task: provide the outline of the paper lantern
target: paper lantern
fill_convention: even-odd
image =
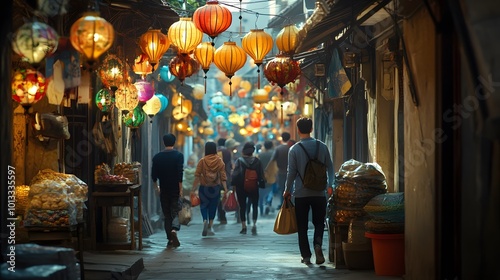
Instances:
[[[228,116],[228,118],[229,122],[233,124],[237,124],[240,118],[241,118],[239,114],[235,113],[233,113]]]
[[[72,24],[70,31],[70,40],[73,47],[85,56],[90,66],[105,52],[112,46],[114,39],[114,30],[112,25],[104,19],[99,16],[99,13],[95,12],[89,12]]]
[[[298,44],[299,38],[299,30],[295,25],[291,24],[284,27],[278,34],[276,38],[276,43],[277,47],[283,54],[292,55],[295,53],[295,50]]]
[[[146,75],[150,74],[153,72],[153,68],[149,61],[147,57],[147,55],[139,55],[134,61],[132,68],[135,74],[140,75],[142,80],[144,80]]]
[[[142,110],[151,118],[159,112],[160,112],[162,105],[159,97],[155,95],[153,95],[146,103],[143,107],[142,105]]]
[[[251,90],[252,86],[252,84],[247,80],[243,80],[241,81],[239,86],[243,89],[245,89],[248,93]]]
[[[219,2],[215,0],[208,0],[205,6],[200,7],[196,9],[193,15],[193,21],[196,27],[204,33],[214,40],[216,36],[217,36],[229,28],[232,22],[232,15],[229,9],[223,6],[219,5]]]
[[[209,70],[210,66],[213,61],[214,57],[215,49],[211,43],[207,42],[203,42],[197,46],[194,52],[195,56],[197,60],[200,64],[205,74],[204,76],[204,80],[205,94],[206,92],[206,85],[207,75],[206,75]]]
[[[99,90],[96,95],[95,98],[95,103],[96,105],[102,112],[107,113],[111,112],[115,102],[114,98],[109,90],[105,88]]]
[[[127,82],[121,84],[115,92],[115,105],[117,108],[125,113],[129,111],[134,109],[138,105],[139,101],[138,96],[138,91],[135,85]]]
[[[161,107],[159,112],[157,113],[161,113],[162,112],[167,108],[168,104],[168,100],[164,95],[160,93],[159,93],[154,94],[158,97],[161,103]]]
[[[220,71],[221,70],[229,79],[229,85],[232,86],[231,77],[234,77],[235,72],[243,67],[246,61],[246,53],[242,48],[237,46],[235,42],[228,41],[230,42],[224,42],[224,44],[215,51],[214,62]]]
[[[182,85],[185,79],[185,78],[189,77],[198,71],[200,66],[197,61],[193,59],[189,56],[187,55],[183,56],[179,56],[179,55],[172,58],[169,64],[169,71],[181,81]]]
[[[301,72],[298,62],[294,60],[287,56],[282,55],[278,55],[273,59],[266,64],[264,72],[265,75],[268,80],[277,84],[283,89],[284,86],[289,83],[295,81],[295,80]]]
[[[271,112],[275,110],[276,109],[276,105],[274,101],[269,101],[265,103],[264,104],[264,108],[267,110],[265,111]]]
[[[186,108],[182,106],[177,106],[173,108],[172,113],[172,117],[176,120],[180,120],[187,117],[190,114],[187,112],[187,108]]]
[[[25,60],[34,65],[38,66],[41,61],[47,56],[52,54],[56,51],[58,44],[58,34],[52,27],[44,23],[35,21],[33,22],[25,23],[14,33],[12,40],[12,47],[14,52],[15,52]]]
[[[183,17],[169,27],[168,33],[168,37],[172,45],[177,47],[179,54],[189,54],[201,43],[203,34],[200,30],[196,28],[195,24],[192,22],[190,18]]]
[[[142,125],[146,117],[146,115],[140,106],[136,106],[132,111],[130,111],[123,116],[123,123],[128,127],[133,129],[138,128]]]
[[[168,83],[173,81],[175,78],[175,77],[170,71],[168,66],[165,65],[160,68],[160,78],[164,81]]]
[[[12,96],[13,100],[19,103],[27,110],[31,105],[36,103],[46,95],[47,84],[45,78],[43,74],[33,69],[19,69],[14,72],[12,79]]]
[[[265,57],[271,50],[273,46],[273,41],[271,35],[267,34],[263,29],[253,29],[242,38],[242,46],[244,50],[254,61],[257,66],[258,78],[258,88],[260,88],[260,67]]]
[[[152,67],[153,72],[156,65],[159,61],[163,55],[168,49],[170,46],[170,41],[167,35],[163,34],[160,29],[149,29],[146,33],[142,34],[140,38],[138,43],[143,53],[146,54]]]
[[[124,80],[125,73],[124,72],[124,65],[120,58],[113,54],[108,54],[103,61],[99,66],[97,71],[100,78],[104,86],[110,88],[113,92],[117,89],[119,84],[121,84]]]
[[[152,85],[148,82],[144,80],[140,80],[133,84],[137,88],[138,100],[141,102],[145,102],[152,98],[152,97],[154,94],[154,89]]]

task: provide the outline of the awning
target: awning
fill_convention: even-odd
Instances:
[[[392,0],[383,0],[369,12],[358,18],[359,15],[369,8],[377,1],[375,0],[359,0],[355,1],[349,0],[340,0],[330,8],[330,12],[325,16],[316,17],[314,13],[299,32],[299,33],[302,38],[296,49],[296,53],[304,52],[316,47],[321,44],[338,36],[346,32],[350,33],[350,29],[368,19],[375,12],[388,4]],[[319,14],[324,13],[324,10],[319,10],[314,12],[318,12]]]

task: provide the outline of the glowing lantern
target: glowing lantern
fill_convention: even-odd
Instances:
[[[47,84],[45,78],[43,74],[33,69],[19,69],[14,72],[12,80],[12,96],[13,100],[19,103],[27,110],[33,104],[37,102],[45,96],[46,92]]]
[[[232,84],[231,79],[234,76],[235,72],[243,67],[246,61],[246,56],[245,52],[242,48],[237,46],[235,42],[228,41],[230,42],[224,42],[224,44],[215,51],[214,62],[219,69],[229,78],[229,81],[230,88]]]
[[[163,55],[168,49],[170,45],[169,37],[165,35],[158,29],[150,29],[140,37],[139,41],[139,45],[143,53],[147,55],[153,71],[154,71],[156,65],[159,61]]]
[[[269,99],[269,93],[264,89],[256,89],[258,90],[254,90],[252,98],[255,103],[266,103]]]
[[[124,80],[124,64],[117,56],[112,54],[108,54],[104,60],[98,68],[98,74],[101,80],[105,87],[111,88],[112,91],[116,91],[118,87]]]
[[[297,104],[289,101],[285,101],[287,102],[284,102],[282,107],[284,112],[287,116],[290,116],[295,114],[297,110]]]
[[[213,61],[214,57],[215,49],[211,43],[207,42],[203,42],[197,46],[194,52],[195,56],[197,60],[201,65],[201,67],[205,73],[204,78],[204,82],[205,92],[206,94],[206,85],[207,75],[206,75],[209,70],[210,66]]]
[[[268,102],[264,104],[264,109],[265,107],[266,111],[271,112],[275,110],[276,109],[276,105],[274,101],[268,101]]]
[[[99,13],[95,12],[88,12],[71,26],[70,35],[70,40],[73,47],[78,51],[83,54],[86,59],[87,59],[90,66],[106,51],[112,46],[114,38],[114,30],[112,25],[104,19],[99,16]]]
[[[248,93],[251,90],[252,86],[252,85],[249,81],[245,80],[243,80],[241,81],[239,86],[243,89],[245,89]]]
[[[138,91],[136,87],[130,83],[126,82],[121,84],[115,92],[115,104],[117,108],[125,113],[129,111],[134,109],[138,105],[139,101],[138,96]]]
[[[123,116],[123,121],[126,126],[133,129],[138,128],[142,125],[146,117],[146,115],[142,109],[138,105],[137,107],[127,113]]]
[[[214,40],[216,36],[217,36],[229,28],[232,22],[232,15],[229,9],[220,5],[218,1],[214,0],[208,0],[205,6],[199,8],[194,12],[193,16],[193,20],[196,27],[204,33]]]
[[[268,80],[277,84],[281,87],[282,91],[281,94],[283,94],[283,87],[287,84],[294,81],[301,72],[298,62],[294,60],[289,57],[282,55],[278,55],[273,59],[266,64],[264,72],[265,75]]]
[[[168,104],[168,100],[163,94],[157,93],[158,94],[154,94],[160,99],[161,105],[161,107],[159,112],[157,113],[161,113],[162,112],[167,108]]]
[[[56,51],[58,44],[58,35],[54,29],[47,24],[38,22],[34,22],[26,23],[19,28],[14,34],[12,44],[13,51],[20,55],[23,59],[36,66],[48,55],[52,54]]]
[[[144,102],[145,102],[152,98],[152,97],[154,94],[154,89],[152,85],[148,82],[144,80],[140,80],[133,84],[137,88],[138,100]]]
[[[180,120],[187,117],[190,114],[187,112],[187,108],[185,108],[182,106],[176,106],[172,111],[172,117],[176,120]]]
[[[102,88],[104,89],[99,90],[96,95],[95,98],[95,102],[97,106],[101,111],[105,113],[109,113],[112,109],[114,105],[115,101],[111,93],[108,89]]]
[[[134,61],[134,65],[132,66],[132,70],[133,70],[135,74],[140,75],[143,80],[145,79],[145,76],[153,72],[153,68],[149,61],[145,55],[139,55]]]
[[[180,18],[177,22],[173,23],[169,28],[168,33],[168,37],[171,42],[171,44],[178,48],[178,52],[181,54],[188,54],[191,52],[201,43],[203,34],[200,30],[196,28],[195,24],[191,20],[191,18]]]
[[[177,131],[182,132],[187,132],[187,130],[189,126],[187,122],[187,121],[183,120],[185,121],[179,121],[175,126]]]
[[[237,124],[240,118],[240,114],[239,116],[237,113],[233,113],[229,115],[228,118],[229,122],[233,124]]]
[[[273,46],[273,41],[271,35],[265,33],[263,29],[252,29],[249,33],[244,36],[242,40],[242,46],[244,50],[254,61],[257,66],[258,78],[258,88],[260,88],[260,67],[265,57],[271,50]]]
[[[151,123],[152,121],[152,117],[158,113],[161,109],[162,105],[159,97],[155,95],[153,95],[146,103],[142,108],[142,109],[151,119]]]
[[[297,46],[299,39],[299,32],[298,28],[294,25],[287,25],[279,32],[276,38],[276,43],[277,47],[282,53],[290,55],[293,55]]]
[[[245,98],[247,94],[247,90],[242,88],[243,89],[239,89],[237,95],[238,93],[238,97],[241,98]]]
[[[182,85],[186,77],[189,77],[195,73],[199,70],[199,64],[197,61],[186,55],[187,56],[176,56],[172,58],[169,64],[169,71],[180,80]]]

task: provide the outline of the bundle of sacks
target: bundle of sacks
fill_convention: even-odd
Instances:
[[[364,207],[364,210],[368,213],[369,220],[365,222],[365,228],[367,232],[382,234],[393,234],[404,233],[404,224],[405,220],[404,209],[404,193],[385,193],[377,196],[371,199]]]

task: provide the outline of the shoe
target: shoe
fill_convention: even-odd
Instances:
[[[315,245],[314,250],[315,250],[316,260],[316,264],[323,264],[325,261],[324,255],[323,254],[321,246],[317,245]]]
[[[167,244],[166,248],[172,248],[173,247],[172,240],[169,240]]]
[[[202,234],[202,236],[207,236],[208,227],[208,223],[206,222],[204,222]]]
[[[247,228],[242,228],[242,231],[241,229],[240,234],[246,234],[247,232]]]
[[[308,265],[312,264],[310,260],[310,258],[302,258],[301,261],[301,263],[303,263],[307,265]]]
[[[177,233],[176,231],[172,231],[171,234],[171,238],[172,246],[175,247],[179,247],[180,245],[180,243],[177,237]]]
[[[255,235],[257,234],[257,231],[256,226],[253,226],[251,230],[252,234]]]
[[[211,228],[208,228],[207,231],[207,235],[209,236],[213,236],[214,234],[214,233]]]

